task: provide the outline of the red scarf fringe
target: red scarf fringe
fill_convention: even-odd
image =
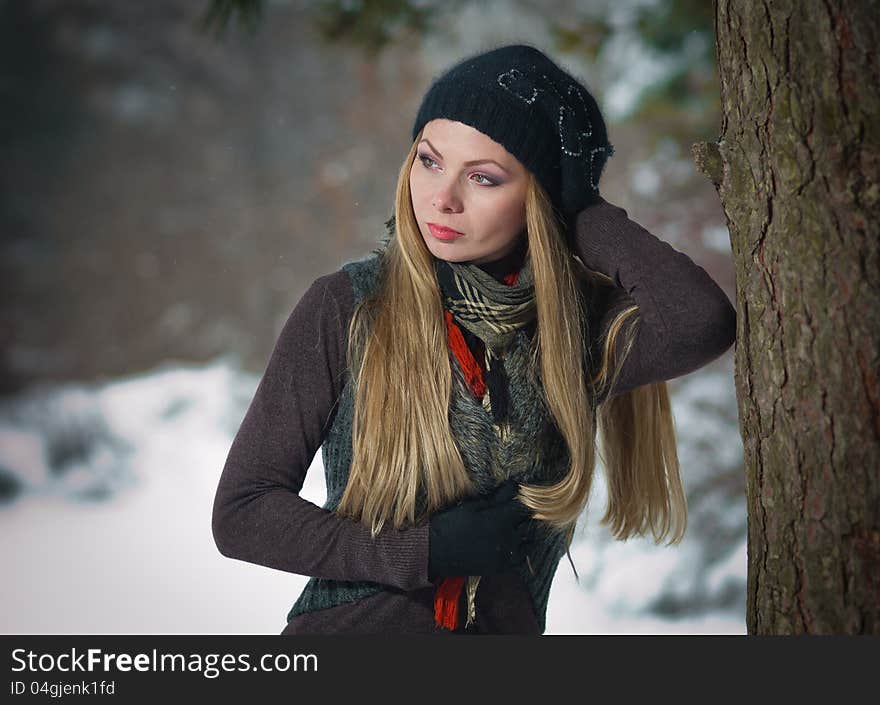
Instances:
[[[458,616],[461,592],[466,580],[464,576],[445,577],[437,587],[434,602],[434,619],[437,626],[451,630],[455,629],[458,623]]]
[[[459,326],[455,323],[451,312],[445,309],[444,313],[446,322],[449,345],[461,365],[467,383],[474,395],[481,399],[486,392],[486,388],[481,367],[469,349]]]

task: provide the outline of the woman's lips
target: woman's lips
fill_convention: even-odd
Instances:
[[[463,234],[455,230],[432,223],[427,223],[432,235],[438,239],[445,241],[453,240],[463,236]]]

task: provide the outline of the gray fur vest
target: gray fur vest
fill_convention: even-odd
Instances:
[[[532,341],[522,328],[505,354],[504,361],[510,384],[508,419],[501,428],[495,425],[491,413],[470,392],[457,359],[450,350],[450,362],[453,373],[453,391],[449,416],[451,429],[467,470],[481,494],[487,492],[509,477],[526,484],[551,484],[562,478],[568,470],[570,459],[568,449],[545,404],[540,382],[530,371],[529,359]],[[336,510],[346,486],[352,455],[352,426],[354,407],[354,389],[349,376],[343,388],[334,420],[321,447],[327,488],[326,509]],[[565,554],[565,534],[539,520],[526,551],[528,559],[519,572],[530,593],[540,628],[543,634],[551,583],[561,557]],[[288,621],[298,614],[360,600],[389,588],[380,584],[363,581],[345,581],[311,577],[288,614]],[[381,263],[378,254],[346,264],[342,268],[352,280],[356,304],[370,295],[377,283]]]

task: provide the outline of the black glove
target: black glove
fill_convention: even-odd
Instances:
[[[531,522],[531,511],[515,497],[519,487],[514,481],[508,480],[488,495],[462,501],[451,507],[435,513],[429,520],[429,559],[428,576],[431,581],[448,576],[502,574],[524,559],[524,544]]]

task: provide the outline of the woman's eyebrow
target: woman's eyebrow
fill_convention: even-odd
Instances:
[[[499,163],[492,159],[483,159],[481,160],[477,160],[465,162],[463,166],[472,166],[484,163],[493,163],[507,173],[509,173],[509,171]],[[426,142],[437,155],[442,159],[443,156],[426,137],[419,142]]]

